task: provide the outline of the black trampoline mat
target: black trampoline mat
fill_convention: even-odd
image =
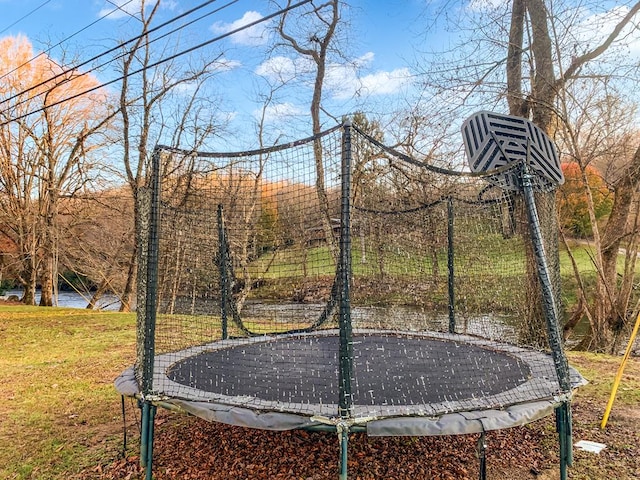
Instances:
[[[375,333],[353,335],[354,379],[352,383],[353,405],[424,405],[476,399],[499,394],[527,382],[531,374],[529,367],[520,358],[498,349],[450,340],[400,334]],[[268,402],[325,405],[338,403],[338,360],[339,340],[337,335],[301,335],[232,345],[205,351],[183,359],[169,366],[166,371],[167,376],[178,384],[219,395],[234,397],[247,397]]]

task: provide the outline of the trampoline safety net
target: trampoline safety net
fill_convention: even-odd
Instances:
[[[139,199],[138,357],[132,373],[138,393],[173,404],[208,419],[262,428],[287,429],[347,418],[367,426],[373,434],[443,434],[431,419],[493,410],[507,412],[510,419],[484,423],[483,430],[514,425],[549,413],[568,392],[559,380],[544,321],[533,304],[530,229],[521,193],[502,190],[482,177],[435,167],[388,148],[355,127],[342,124],[315,137],[257,151],[234,153],[194,152],[159,146],[154,153],[154,177]],[[444,433],[463,433],[475,429],[450,422]],[[571,369],[571,389],[582,382],[578,374]],[[551,258],[551,281],[557,292],[558,281]],[[538,210],[555,207],[538,203]]]

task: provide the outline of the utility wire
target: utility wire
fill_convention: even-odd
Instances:
[[[14,118],[0,123],[0,127],[4,126],[12,122],[17,121],[50,108],[72,100],[86,94],[90,93],[134,75],[138,74],[144,71],[158,66],[221,40],[228,37],[274,18],[313,1],[314,0],[303,0],[295,4],[291,5],[255,21],[244,25],[238,28],[225,33],[175,54],[150,64],[104,83],[37,109]]]
[[[124,52],[102,63],[74,76],[73,73],[77,69],[68,69],[48,79],[33,87],[42,86],[55,79],[64,75],[66,76],[62,80],[49,88],[49,90],[66,82],[86,75],[107,65],[117,60],[126,56],[128,52]],[[186,27],[216,13],[217,13],[240,0],[232,0],[230,2],[200,16],[165,33],[160,36],[148,41],[148,44],[151,44],[181,30]],[[14,108],[32,100],[38,96],[46,94],[47,91],[37,93],[33,96],[20,100],[11,106]],[[0,105],[33,89],[30,88],[14,95],[10,98],[0,101]],[[66,75],[72,72],[72,78]]]
[[[129,44],[134,42],[147,35],[154,32],[191,14],[196,11],[205,7],[218,0],[209,0],[147,31],[146,33],[138,35],[115,46],[79,64],[65,70],[55,75],[25,89],[7,98],[0,101],[0,106],[14,99],[51,82],[61,77],[65,77],[63,81],[67,80],[66,75],[79,69],[79,68],[89,64]],[[32,99],[32,97],[18,103],[16,106]],[[236,3],[239,0],[234,0],[230,3]]]
[[[46,0],[37,7],[32,10],[28,13],[24,15],[0,31],[0,35],[1,35],[8,30],[20,22],[28,17],[47,4],[51,2],[51,0]]]
[[[56,44],[50,47],[46,51],[41,52],[25,62],[0,76],[0,80],[4,79],[4,78],[29,64],[34,61],[41,56],[49,53],[55,48],[61,45],[65,42],[93,26],[100,21],[106,18],[120,9],[115,8],[104,15],[100,17],[93,22],[82,28],[71,35],[65,38]],[[121,6],[123,7],[132,2],[134,0],[129,0]]]
[[[107,0],[107,2],[114,6],[118,10],[127,15],[139,21],[141,21],[140,19],[128,11],[124,8],[129,2],[123,3],[125,4],[119,5],[111,0]]]

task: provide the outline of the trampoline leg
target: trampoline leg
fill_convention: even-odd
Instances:
[[[567,468],[572,465],[573,461],[572,446],[572,438],[571,415],[570,404],[567,402],[556,408],[556,426],[559,437],[560,453],[560,480],[566,480],[568,475]]]
[[[486,480],[486,432],[482,431],[477,445],[478,449],[479,467],[479,480]]]
[[[149,432],[148,441],[147,455],[146,480],[152,480],[152,473],[153,453],[154,433],[155,417],[157,409],[156,405],[150,404]]]
[[[143,468],[145,468],[147,459],[148,430],[149,408],[149,404],[146,402],[142,402],[140,406],[142,412],[141,421],[141,429],[140,452],[140,463]]]
[[[568,401],[564,406],[565,410],[567,432],[566,430],[567,440],[567,464],[570,468],[573,464],[573,439],[572,420],[572,416],[571,405]]]
[[[143,402],[142,407],[141,444],[140,451],[140,462],[142,467],[145,468],[146,480],[152,480],[153,447],[154,433],[154,421],[157,408],[156,406],[148,402]]]
[[[343,425],[339,424],[337,427],[337,432],[339,437],[340,451],[340,473],[339,480],[347,480],[348,450],[348,443],[349,429],[347,425]]]

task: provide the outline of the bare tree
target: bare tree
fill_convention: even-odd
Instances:
[[[323,89],[329,56],[334,50],[335,33],[340,21],[340,0],[329,0],[319,5],[311,4],[311,8],[301,11],[297,9],[295,19],[288,10],[280,18],[277,31],[286,44],[298,54],[312,61],[315,68],[312,99],[310,105],[310,114],[312,122],[312,131],[315,136],[322,131],[321,114]],[[325,187],[323,155],[321,142],[318,138],[314,143],[314,155],[316,167],[316,190],[323,215],[322,222],[325,235],[334,259],[338,257],[338,247],[333,234],[329,204]],[[299,31],[300,25],[304,26],[304,31]],[[287,6],[291,6],[292,1],[288,0]]]
[[[160,58],[167,58],[179,52],[180,43],[157,45],[149,35],[150,25],[157,13],[161,2],[157,0],[148,5],[142,2],[139,17],[142,27],[138,40],[123,53],[120,66],[123,79],[119,102],[121,117],[123,161],[126,181],[131,191],[135,206],[134,219],[138,220],[137,203],[138,191],[149,179],[152,146],[161,139],[166,143],[196,149],[218,129],[211,92],[206,91],[208,81],[217,71],[222,54],[213,55],[201,60],[193,58],[161,62]],[[128,264],[127,281],[121,294],[122,310],[130,309],[137,265],[137,246],[133,247]]]
[[[133,230],[133,206],[129,191],[125,187],[115,188],[102,188],[71,198],[62,200],[59,213],[60,244],[58,261],[62,268],[59,275],[81,295],[87,296],[87,308],[92,309],[97,307],[104,293],[122,291],[129,257],[127,253],[131,250],[135,236]],[[67,274],[86,281],[85,285],[74,284],[67,279]]]
[[[640,3],[633,4],[626,14],[619,19],[602,42],[594,46],[582,47],[567,61],[562,54],[562,41],[567,24],[560,26],[555,22],[559,19],[543,0],[514,0],[513,4],[507,61],[507,97],[511,113],[532,118],[534,122],[551,134],[555,118],[561,113],[559,106],[562,96],[577,80],[582,78],[585,69],[607,51],[625,29],[637,16],[640,9]],[[602,274],[599,278],[592,323],[595,349],[601,349],[609,340],[601,329],[603,325],[617,323],[611,318],[614,304],[610,296],[617,290],[615,267],[621,237],[615,234],[608,242],[600,244],[597,263]],[[631,200],[630,191],[637,180],[626,174],[627,185],[622,183],[616,195],[614,211],[611,217],[613,228],[622,228],[626,222]],[[558,222],[554,210],[541,208],[540,215],[548,251],[550,245],[557,245]],[[535,276],[531,276],[531,295],[536,297],[540,295]],[[554,269],[559,277],[559,261],[557,252],[552,255]],[[540,201],[550,203],[549,194],[539,194]],[[628,174],[634,174],[638,170],[631,162]],[[527,76],[523,74],[523,67],[532,72]],[[529,52],[526,60],[522,57],[525,51]],[[523,42],[527,31],[528,45]],[[595,233],[601,243],[597,227]]]
[[[93,172],[92,153],[103,145],[103,134],[109,126],[115,113],[109,106],[106,93],[100,90],[97,80],[89,75],[65,68],[43,55],[36,57],[29,63],[23,63],[24,58],[33,58],[29,42],[24,37],[2,39],[5,66],[11,73],[5,76],[5,83],[1,132],[2,137],[0,177],[4,190],[9,194],[2,199],[6,218],[4,222],[13,233],[13,239],[20,248],[22,267],[17,277],[25,290],[23,302],[33,305],[38,277],[42,286],[41,305],[51,306],[57,278],[56,262],[58,246],[58,211],[60,199],[72,197],[91,181]]]
[[[444,99],[437,105],[452,105],[449,110],[454,110],[466,115],[472,109],[508,108],[509,113],[529,118],[553,137],[563,112],[560,105],[563,92],[580,82],[596,78],[610,77],[611,81],[626,81],[618,73],[622,70],[628,75],[636,66],[623,64],[625,57],[618,54],[625,45],[628,33],[632,29],[640,11],[640,2],[628,2],[606,13],[607,23],[587,25],[588,21],[594,22],[597,16],[590,19],[584,14],[598,5],[587,1],[578,3],[548,2],[541,0],[515,0],[502,4],[479,2],[459,11],[463,17],[455,19],[465,33],[465,45],[459,45],[444,58],[440,56],[437,63],[429,63],[430,72],[425,71],[425,84],[434,94],[429,98]],[[537,200],[546,207],[539,209],[544,241],[548,246],[557,245],[558,225],[551,194],[537,194]],[[541,312],[533,310],[530,315],[525,334],[534,343],[539,342],[539,332],[543,330]],[[531,253],[529,259],[531,305],[542,305],[534,299],[540,295],[534,273],[534,264]],[[551,269],[554,276],[559,276],[559,258],[557,252],[551,252]],[[591,28],[592,39],[588,42],[584,34],[586,28]],[[629,173],[635,172],[632,161]]]
[[[590,329],[580,345],[584,348],[602,350],[614,348],[616,335],[621,332],[627,321],[639,308],[630,305],[636,268],[638,247],[638,214],[637,191],[640,184],[640,154],[634,150],[637,140],[631,129],[635,109],[624,103],[612,93],[604,81],[593,88],[566,89],[562,96],[563,120],[558,129],[565,155],[579,167],[584,195],[588,209],[593,245],[592,261],[596,271],[595,287],[592,292],[574,260],[573,264],[578,286],[578,302],[565,329],[566,334],[586,315]],[[587,177],[588,169],[592,165],[600,168],[614,198],[612,209],[605,221],[598,221],[594,196]],[[625,252],[623,269],[618,268],[621,250]],[[572,256],[571,244],[565,239],[567,250]]]

